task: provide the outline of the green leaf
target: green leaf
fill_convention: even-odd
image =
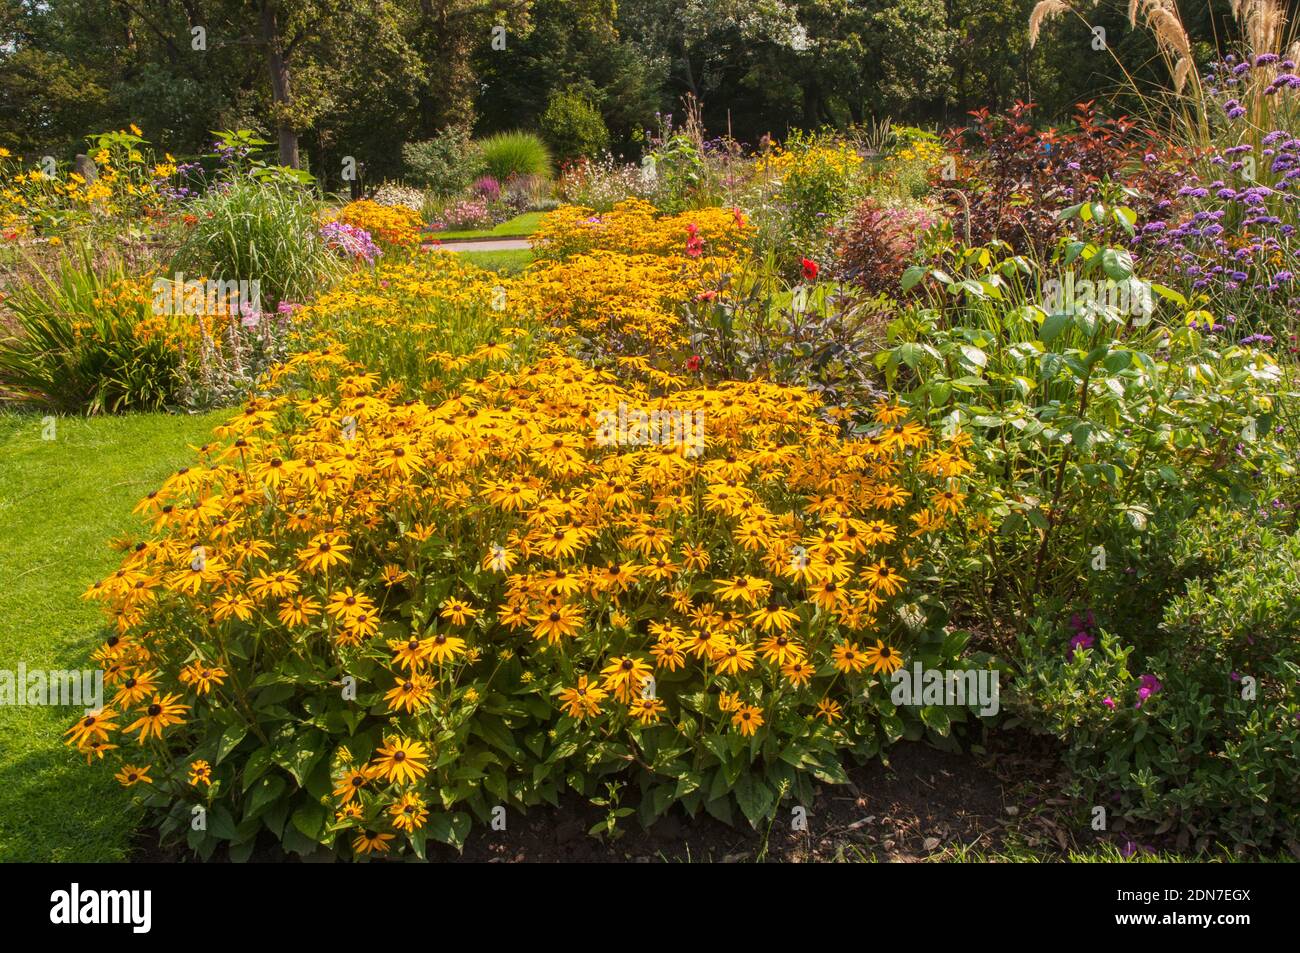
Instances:
[[[292,816],[291,821],[292,825],[305,836],[320,843],[329,818],[326,808],[318,802],[309,801],[297,809]]]
[[[225,757],[238,746],[247,734],[247,726],[241,723],[228,726],[223,732],[218,742],[217,750],[214,759],[214,764],[220,764]]]
[[[950,730],[951,720],[947,711],[940,706],[930,705],[922,708],[920,713],[923,723],[938,734],[946,737]]]
[[[1049,343],[1060,334],[1070,321],[1071,315],[1064,312],[1057,312],[1046,317],[1039,329],[1039,338],[1045,343]]]
[[[747,771],[739,777],[733,790],[737,803],[752,826],[757,827],[759,822],[769,817],[775,805],[776,799],[775,793],[765,783]]]
[[[471,827],[471,817],[466,813],[460,811],[431,816],[427,826],[428,836],[438,841],[452,846],[461,851]]]
[[[246,805],[244,815],[245,819],[257,816],[276,802],[284,793],[287,788],[287,781],[277,773],[263,778],[253,787],[251,795]]]
[[[927,269],[923,266],[917,265],[907,268],[904,272],[901,279],[901,291],[907,292],[917,285],[925,276]]]

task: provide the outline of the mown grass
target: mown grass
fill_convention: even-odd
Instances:
[[[101,617],[95,604],[80,599],[87,585],[115,567],[119,557],[105,545],[109,539],[141,528],[130,509],[174,468],[194,458],[189,447],[202,444],[229,410],[196,415],[145,414],[94,418],[58,418],[53,440],[42,439],[42,417],[0,413],[0,651],[0,669],[14,671],[20,661],[29,669],[84,669],[99,638]],[[0,861],[114,861],[126,857],[130,834],[140,817],[107,769],[91,769],[62,743],[62,733],[78,712],[71,708],[0,706]]]
[[[528,266],[533,260],[533,252],[528,249],[475,252],[467,251],[456,253],[469,262],[482,268],[504,274],[516,274]]]
[[[454,230],[436,232],[433,236],[440,240],[456,240],[470,238],[496,238],[527,237],[533,233],[545,212],[533,211],[524,213],[488,229]]]

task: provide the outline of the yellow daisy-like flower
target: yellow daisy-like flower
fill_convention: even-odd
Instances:
[[[753,736],[764,723],[762,708],[745,704],[741,704],[734,712],[731,719],[732,725],[738,728],[743,736]]]
[[[904,664],[904,660],[901,654],[878,639],[874,647],[869,647],[865,655],[866,663],[872,666],[873,673],[882,673],[891,674]]]
[[[423,743],[398,737],[388,739],[379,750],[371,766],[379,777],[392,782],[401,783],[413,782],[424,776],[428,770],[426,762],[429,756],[427,749]]]

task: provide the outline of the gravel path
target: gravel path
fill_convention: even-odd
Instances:
[[[524,250],[531,248],[531,243],[527,238],[471,241],[452,241],[435,244],[426,245],[425,248],[436,248],[451,252],[474,251],[491,251]]]

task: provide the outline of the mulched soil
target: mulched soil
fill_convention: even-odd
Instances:
[[[623,834],[610,842],[587,834],[605,816],[602,809],[575,798],[565,798],[559,807],[508,815],[504,831],[493,831],[476,824],[463,853],[431,844],[431,859],[442,862],[790,862],[863,861],[912,862],[941,859],[961,845],[983,852],[997,852],[1008,839],[1049,857],[1092,835],[1064,816],[1070,804],[1058,795],[1060,779],[1053,750],[1040,740],[1015,732],[990,735],[990,749],[976,754],[943,751],[922,743],[901,743],[890,751],[888,764],[879,760],[849,770],[850,785],[817,787],[815,801],[806,807],[806,830],[795,830],[793,805],[787,804],[770,830],[730,827],[703,813],[694,818],[672,811],[646,832],[633,817],[619,822]],[[160,848],[153,833],[142,829],[137,838],[137,862],[168,862],[188,859],[182,850]],[[254,860],[270,862],[298,861],[273,849],[256,852]]]

